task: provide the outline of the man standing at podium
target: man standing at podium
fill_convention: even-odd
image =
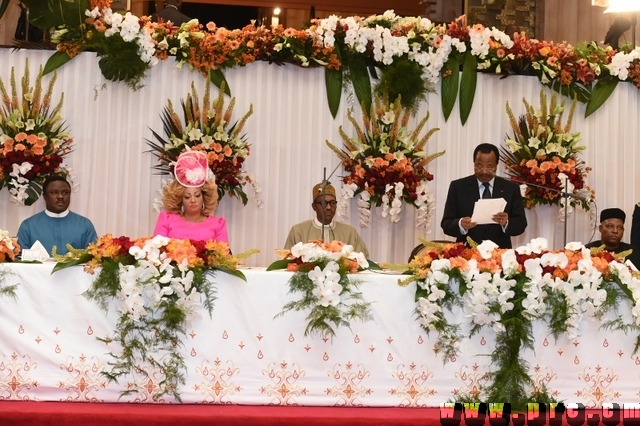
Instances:
[[[478,243],[487,240],[491,240],[501,248],[512,248],[511,237],[522,234],[526,228],[527,224],[521,193],[518,185],[506,179],[495,176],[498,167],[499,153],[498,149],[494,144],[482,143],[475,148],[473,155],[474,174],[451,182],[445,205],[441,226],[445,234],[456,238],[457,242],[466,242],[467,237]],[[475,203],[482,198],[503,198],[507,203],[504,211],[496,213],[492,218],[494,223],[486,224],[479,224],[471,220]]]

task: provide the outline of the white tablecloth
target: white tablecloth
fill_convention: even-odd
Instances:
[[[215,276],[218,297],[212,318],[203,310],[201,319],[189,325],[183,348],[188,369],[185,386],[180,390],[184,403],[202,403],[397,406],[435,406],[455,398],[457,394],[475,393],[485,381],[495,333],[487,328],[461,344],[461,355],[446,364],[433,350],[434,336],[428,337],[415,321],[414,286],[398,287],[398,276],[372,273],[358,274],[365,299],[372,302],[373,322],[352,324],[351,330],[341,327],[334,340],[303,336],[306,321],[304,313],[289,313],[274,319],[285,303],[297,296],[288,295],[289,272],[268,272],[259,268],[244,269],[248,282],[220,273]],[[120,383],[108,383],[100,373],[110,361],[109,346],[96,339],[110,335],[118,315],[112,310],[107,314],[81,295],[93,278],[77,266],[51,275],[52,265],[2,264],[0,269],[12,273],[4,279],[4,284],[19,283],[16,301],[6,297],[0,298],[0,399],[23,400],[117,401],[121,391],[134,381],[153,387],[153,383],[139,376]],[[585,323],[579,339],[554,341],[542,324],[535,324],[535,352],[525,352],[534,379],[545,383],[560,400],[598,406],[605,402],[637,402],[640,395],[640,357],[632,355],[634,337],[600,330],[597,323]],[[152,402],[147,394],[137,396],[138,401]],[[457,321],[463,321],[464,312],[456,312]],[[120,401],[133,401],[136,397],[123,397]]]

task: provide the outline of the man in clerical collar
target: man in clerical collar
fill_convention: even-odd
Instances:
[[[635,246],[621,241],[624,234],[624,226],[626,215],[624,211],[618,208],[609,208],[603,210],[600,215],[600,221],[599,230],[601,234],[600,240],[594,241],[586,245],[587,248],[599,247],[604,246],[605,250],[614,253],[631,252],[625,258],[633,263],[636,268],[640,269],[640,252]]]
[[[311,206],[315,213],[316,218],[299,223],[293,226],[288,235],[284,248],[289,249],[294,245],[300,242],[306,243],[315,240],[322,240],[326,242],[337,240],[349,245],[353,246],[355,251],[363,253],[369,259],[369,253],[365,243],[355,229],[351,226],[334,220],[337,207],[336,194],[335,189],[329,182],[325,181],[315,185],[312,191],[312,202]]]
[[[70,244],[73,248],[82,249],[87,247],[91,243],[97,241],[97,233],[91,221],[84,217],[69,210],[71,187],[64,177],[57,175],[47,177],[43,185],[43,197],[45,201],[46,209],[42,212],[35,214],[21,223],[18,232],[18,242],[23,249],[30,249],[37,240],[41,243],[51,256],[54,245],[58,254],[65,254],[69,251],[65,245]]]

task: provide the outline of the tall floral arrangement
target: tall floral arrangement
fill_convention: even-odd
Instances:
[[[430,246],[409,264],[409,276],[402,284],[416,283],[416,315],[422,327],[428,332],[439,333],[435,349],[441,353],[445,362],[458,352],[461,339],[459,324],[452,324],[446,317],[452,306],[463,306],[468,315],[472,336],[483,326],[490,326],[496,333],[495,347],[491,354],[492,366],[488,384],[482,391],[482,400],[509,401],[515,409],[523,409],[530,400],[544,401],[548,396],[545,384],[534,382],[528,374],[528,366],[520,354],[526,349],[533,349],[532,324],[535,319],[545,321],[554,337],[575,339],[581,322],[593,318],[604,319],[606,328],[640,332],[640,273],[623,263],[624,253],[616,254],[599,249],[588,249],[580,243],[569,243],[563,250],[549,251],[546,239],[539,238],[515,249],[500,249],[489,240],[469,248],[460,243]],[[631,304],[631,322],[626,322],[617,310],[618,302],[626,298]],[[635,352],[640,346],[640,333],[636,339]]]
[[[31,205],[41,196],[43,182],[50,174],[60,174],[70,177],[71,169],[63,164],[64,157],[72,150],[73,141],[62,117],[61,112],[64,97],[62,95],[56,106],[52,105],[52,94],[56,78],[54,74],[45,90],[42,85],[42,67],[36,77],[35,86],[31,87],[29,67],[27,59],[24,74],[18,84],[14,70],[12,66],[8,91],[4,82],[0,77],[0,94],[1,98],[0,113],[0,188],[7,186],[12,202],[22,205]]]
[[[171,239],[161,236],[133,240],[127,237],[115,238],[107,233],[84,250],[71,250],[69,256],[60,258],[53,272],[68,266],[85,263],[85,270],[93,274],[98,267],[99,273],[91,286],[84,294],[88,299],[96,301],[103,310],[108,310],[112,300],[116,300],[119,317],[113,335],[99,339],[108,342],[115,342],[116,346],[111,353],[113,360],[110,364],[110,369],[102,372],[110,381],[131,380],[122,395],[138,393],[151,381],[154,385],[150,396],[155,400],[162,400],[167,394],[180,402],[180,385],[185,383],[184,375],[186,366],[181,348],[187,325],[199,318],[199,310],[204,307],[211,315],[215,298],[215,287],[211,280],[215,271],[222,271],[245,279],[243,274],[236,269],[238,258],[231,255],[228,244],[220,242]]]
[[[562,121],[565,110],[564,101],[559,103],[555,92],[549,102],[545,93],[540,91],[540,108],[536,109],[524,99],[526,114],[516,119],[508,103],[506,107],[513,133],[512,137],[507,136],[505,142],[506,148],[502,148],[502,160],[512,180],[522,185],[525,190],[524,195],[526,208],[532,208],[540,204],[557,204],[565,208],[564,192],[576,195],[580,198],[570,197],[569,202],[571,207],[579,206],[589,211],[589,202],[596,195],[586,184],[586,177],[590,169],[578,156],[586,147],[581,143],[580,132],[571,132],[571,124],[576,102],[572,102],[565,125]]]
[[[289,281],[290,293],[302,293],[302,298],[288,303],[284,306],[280,316],[292,310],[297,311],[308,310],[305,335],[335,336],[336,332],[334,327],[349,326],[352,319],[366,321],[371,319],[370,303],[365,301],[358,289],[360,281],[349,275],[370,267],[363,253],[354,251],[352,246],[336,241],[325,243],[317,241],[306,243],[298,243],[288,250],[281,253],[282,259],[271,264],[267,270],[286,269],[295,273]]]
[[[394,224],[399,221],[403,203],[408,203],[418,210],[416,221],[417,227],[426,228],[432,218],[434,209],[434,198],[427,185],[434,177],[425,168],[431,161],[444,154],[445,151],[427,155],[425,147],[431,136],[439,129],[433,128],[420,135],[429,117],[428,113],[420,121],[415,130],[406,129],[411,115],[411,111],[403,107],[399,98],[390,103],[386,96],[376,96],[369,115],[363,112],[363,127],[353,118],[351,110],[348,111],[348,118],[355,128],[356,136],[351,138],[340,126],[340,134],[343,140],[344,149],[340,149],[327,141],[328,146],[337,154],[346,172],[343,178],[342,197],[340,205],[340,215],[346,215],[348,201],[359,194],[360,226],[369,227],[372,206],[382,206],[382,217],[388,217]]]
[[[164,126],[165,137],[152,130],[155,141],[147,141],[153,152],[157,157],[160,164],[154,168],[165,174],[172,172],[172,164],[184,150],[200,150],[207,154],[210,169],[215,176],[219,198],[227,194],[239,198],[245,206],[248,199],[243,187],[250,183],[253,187],[257,206],[262,207],[261,191],[260,187],[253,177],[244,169],[244,162],[251,152],[247,137],[242,133],[247,120],[253,112],[252,105],[240,120],[232,123],[231,120],[235,105],[234,97],[225,110],[224,85],[219,89],[218,96],[211,102],[210,83],[207,79],[204,96],[201,102],[193,82],[191,92],[182,103],[183,120],[179,117],[170,99],[161,116]]]

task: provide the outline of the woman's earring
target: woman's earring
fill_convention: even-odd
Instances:
[[[181,204],[180,209],[183,214],[184,212],[185,208],[184,210],[184,204]]]
[[[201,210],[203,210],[204,212],[205,208],[205,203],[203,203],[202,206]]]

